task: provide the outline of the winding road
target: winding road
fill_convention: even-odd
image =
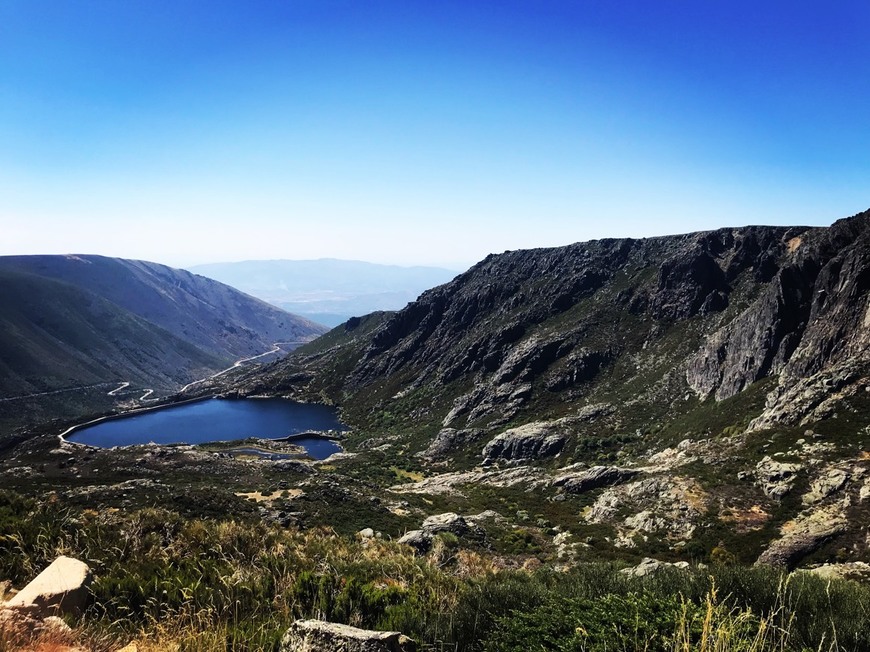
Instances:
[[[0,402],[6,402],[76,391],[81,391],[94,388],[115,385],[119,385],[107,393],[108,396],[115,396],[124,389],[130,387],[131,383],[114,381],[65,388],[61,389],[16,396],[0,398]],[[189,388],[198,384],[218,377],[254,360],[278,353],[282,350],[281,345],[300,345],[308,343],[307,341],[286,341],[273,343],[273,348],[263,353],[238,360],[231,366],[207,377],[189,383],[180,389],[179,393],[183,392]],[[143,388],[139,390],[130,390],[145,392],[137,400],[142,402],[158,400],[156,398],[149,398],[156,390],[149,388]]]

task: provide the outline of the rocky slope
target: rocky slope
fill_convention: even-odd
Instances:
[[[25,256],[0,258],[0,400],[0,416],[14,419],[18,414],[36,421],[45,414],[57,416],[79,409],[103,408],[114,399],[100,399],[121,382],[130,382],[130,390],[149,388],[166,392],[231,365],[235,360],[269,351],[277,341],[289,349],[322,333],[324,327],[287,313],[215,281],[153,263],[91,256]],[[33,402],[55,401],[43,410]],[[34,394],[41,395],[27,399],[17,398]]]
[[[234,377],[224,388],[237,393],[271,393],[336,402],[357,431],[357,446],[417,460],[424,475],[420,493],[459,492],[463,485],[527,486],[554,500],[581,486],[587,527],[604,526],[610,546],[660,548],[738,546],[743,558],[793,565],[824,546],[840,545],[846,556],[867,556],[866,534],[859,524],[869,511],[862,483],[870,455],[865,450],[870,405],[868,375],[868,289],[870,285],[870,213],[862,213],[825,228],[750,227],[640,240],[606,240],[490,256],[448,284],[430,290],[400,312],[353,319],[292,356],[262,370]],[[602,463],[619,463],[612,469],[570,481],[559,477]],[[824,480],[841,471],[849,481]],[[772,472],[765,459],[784,466]]]
[[[425,388],[444,426],[465,427],[507,421],[522,413],[582,405],[595,395],[617,395],[632,386],[622,399],[653,406],[691,394],[692,401],[723,400],[736,396],[758,381],[771,378],[776,384],[751,428],[807,422],[823,416],[835,402],[859,389],[868,362],[867,291],[870,278],[870,215],[864,213],[822,229],[751,227],[643,240],[603,240],[555,249],[509,252],[488,258],[450,283],[432,290],[361,337],[356,337],[357,319],[347,323],[331,350],[323,350],[328,340],[269,370],[268,374],[244,380],[240,385],[277,383],[306,369],[310,385],[295,383],[292,391],[329,387],[334,400],[375,390],[386,406]],[[345,375],[331,375],[331,368],[340,357]],[[441,398],[456,392],[446,411]]]

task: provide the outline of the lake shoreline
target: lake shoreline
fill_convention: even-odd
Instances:
[[[218,396],[201,396],[195,398],[105,415],[72,425],[57,436],[60,442],[88,448],[109,449],[151,444],[162,446],[200,445],[259,440],[276,444],[298,444],[308,455],[317,459],[325,447],[343,449],[338,443],[344,438],[347,428],[339,419],[334,406],[296,402],[289,399],[259,397],[254,402],[244,398],[229,398]],[[118,425],[121,419],[130,419],[130,424]],[[164,414],[171,408],[178,408],[178,413]]]

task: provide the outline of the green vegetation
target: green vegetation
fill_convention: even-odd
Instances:
[[[870,588],[848,581],[824,581],[808,574],[783,575],[777,571],[725,565],[681,571],[673,568],[647,577],[628,576],[609,563],[581,564],[563,573],[550,570],[500,570],[508,559],[463,549],[457,536],[441,533],[428,557],[415,557],[410,549],[388,541],[345,538],[325,529],[298,531],[225,519],[185,519],[175,512],[147,508],[129,513],[81,511],[76,513],[4,492],[0,496],[0,572],[19,586],[61,552],[86,560],[95,570],[91,606],[77,624],[81,642],[104,650],[136,639],[146,649],[223,650],[272,650],[294,618],[313,617],[370,628],[399,630],[419,640],[428,649],[503,651],[524,650],[734,650],[782,651],[870,649]],[[536,544],[533,537],[517,531],[513,554],[525,555]]]

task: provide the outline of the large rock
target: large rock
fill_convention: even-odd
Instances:
[[[422,526],[423,531],[433,535],[440,532],[450,532],[456,535],[461,535],[467,532],[469,528],[467,521],[461,516],[455,513],[449,512],[428,517],[423,521]]]
[[[646,557],[637,566],[621,569],[621,573],[632,576],[639,577],[643,577],[656,574],[665,569],[679,569],[684,570],[689,567],[689,563],[684,561],[672,563],[662,561]]]
[[[562,475],[553,481],[554,486],[561,487],[568,493],[581,493],[605,486],[610,486],[626,482],[637,476],[640,471],[606,466],[594,466],[587,470],[579,473]]]
[[[300,620],[293,623],[282,639],[280,652],[412,652],[417,648],[414,641],[398,632],[384,632],[361,629],[346,625],[317,620]]]
[[[84,562],[64,556],[58,558],[12,598],[1,605],[5,608],[26,610],[43,617],[57,613],[81,613],[86,603],[88,594],[87,589],[92,577],[90,569]]]
[[[432,542],[437,534],[443,532],[448,532],[458,536],[469,534],[479,536],[483,533],[478,526],[472,528],[462,516],[451,512],[426,517],[422,524],[421,529],[409,531],[397,541],[410,546],[423,555],[431,548]]]
[[[421,554],[425,554],[430,548],[432,544],[432,535],[419,529],[406,532],[403,536],[398,539],[398,543],[408,545],[415,549],[415,551]]]
[[[417,454],[418,456],[428,460],[438,460],[443,459],[454,453],[463,446],[481,437],[483,431],[477,430],[457,430],[453,428],[443,428],[438,432],[433,440],[426,450]]]
[[[830,468],[823,471],[811,484],[809,492],[802,497],[802,500],[805,505],[809,505],[820,502],[832,494],[842,489],[846,484],[849,478],[849,473],[843,469],[835,468]]]
[[[779,462],[766,455],[756,466],[756,474],[757,482],[767,496],[772,498],[781,499],[790,492],[798,474],[803,468],[800,464]]]
[[[485,460],[514,460],[535,459],[554,456],[561,452],[566,442],[566,436],[556,424],[548,422],[534,422],[510,429],[492,439],[484,448],[482,454]]]
[[[833,505],[828,507],[802,513],[795,519],[784,524],[781,529],[782,537],[774,541],[758,558],[756,565],[784,566],[792,569],[804,558],[832,539],[847,531],[848,523],[840,505]]]

